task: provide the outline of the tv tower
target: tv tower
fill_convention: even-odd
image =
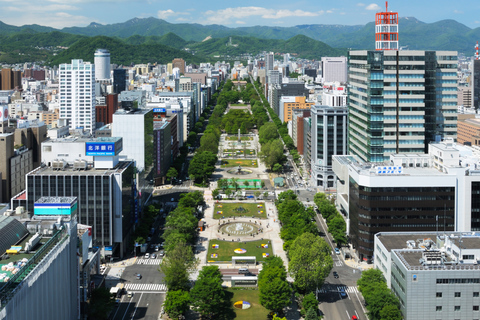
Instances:
[[[398,12],[388,12],[388,1],[386,1],[386,8],[385,12],[380,12],[376,13],[375,26],[376,37],[376,41],[375,45],[377,50],[399,50],[398,37]]]
[[[475,51],[475,60],[479,60],[479,50],[478,41],[476,42]]]

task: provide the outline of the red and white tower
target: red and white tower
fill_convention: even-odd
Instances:
[[[376,45],[376,50],[399,50],[398,37],[398,12],[388,12],[388,1],[386,1],[386,11],[377,13],[376,14],[375,24],[376,40],[375,47]]]
[[[478,40],[475,47],[475,60],[479,60],[479,51]]]

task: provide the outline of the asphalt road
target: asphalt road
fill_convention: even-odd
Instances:
[[[332,240],[331,235],[326,232],[327,228],[321,216],[317,214],[316,219],[316,223],[319,230],[324,236],[323,237],[332,249],[333,266],[332,271],[325,281],[324,285],[319,290],[318,296],[319,304],[319,309],[324,316],[323,320],[329,320],[350,319],[355,314],[359,320],[368,320],[365,315],[366,311],[364,305],[364,300],[360,293],[356,284],[357,280],[361,277],[361,271],[346,264],[342,254],[335,254],[333,249],[337,246]],[[340,294],[341,289],[345,291],[347,296],[343,298]],[[338,274],[339,278],[334,278],[333,273],[335,270]]]

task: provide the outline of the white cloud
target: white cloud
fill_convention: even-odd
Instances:
[[[160,19],[166,19],[170,16],[175,15],[175,12],[173,10],[169,9],[167,10],[159,10],[157,13],[157,17]]]
[[[210,10],[205,12],[205,15],[209,23],[222,24],[231,24],[234,19],[242,19],[255,16],[260,17],[264,19],[279,19],[289,17],[314,17],[323,14],[323,11],[315,12],[311,12],[300,10],[283,10],[269,9],[261,7],[239,7],[235,8],[229,8],[217,10],[216,11]]]
[[[374,3],[373,3],[369,5],[364,9],[369,10],[376,11],[381,10],[381,7],[378,5]]]
[[[459,10],[454,10],[453,12],[457,14],[464,14],[464,12]]]
[[[358,6],[362,7],[366,5],[363,3],[358,3],[357,6]]]
[[[238,20],[239,21],[234,22],[237,24],[246,24],[246,22]]]
[[[480,22],[480,21],[476,20],[478,21],[474,21],[475,24],[479,24]]]
[[[166,19],[172,16],[186,15],[190,15],[190,13],[188,12],[176,12],[170,9],[166,10],[159,10],[157,13],[157,17],[160,19]],[[176,19],[179,21],[187,21],[186,19],[182,20]]]

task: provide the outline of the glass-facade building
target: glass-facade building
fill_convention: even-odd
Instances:
[[[348,77],[350,86],[348,98],[349,114],[349,153],[357,155],[363,160],[376,163],[387,161],[390,154],[407,153],[427,153],[429,142],[438,142],[446,138],[452,138],[456,140],[457,118],[457,52],[449,51],[364,51],[349,51]]]

